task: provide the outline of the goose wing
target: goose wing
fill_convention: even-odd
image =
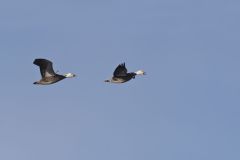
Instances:
[[[41,68],[40,69],[40,70],[42,77],[50,77],[56,75],[56,74],[53,69],[52,64],[52,62],[48,60],[44,59],[35,59],[33,63]]]
[[[121,63],[123,64],[119,64],[115,70],[113,74],[115,77],[120,77],[127,76],[127,68],[125,67],[125,63]]]

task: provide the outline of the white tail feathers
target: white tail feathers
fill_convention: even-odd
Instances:
[[[139,70],[135,72],[137,76],[138,75],[145,75],[146,74],[143,70]]]

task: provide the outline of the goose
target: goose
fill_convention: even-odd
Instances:
[[[143,75],[147,74],[142,70],[139,70],[135,72],[131,72],[129,73],[127,72],[127,68],[125,67],[125,63],[121,63],[123,64],[119,64],[116,68],[113,74],[113,77],[111,79],[107,80],[105,80],[105,82],[116,83],[124,83],[130,80],[135,78],[136,75]]]
[[[57,74],[54,72],[52,62],[46,59],[35,59],[33,63],[34,64],[40,67],[40,72],[42,77],[43,78],[38,81],[37,81],[32,84],[47,85],[52,84],[62,80],[66,78],[71,78],[76,76],[75,74],[71,73],[69,73],[62,75]]]

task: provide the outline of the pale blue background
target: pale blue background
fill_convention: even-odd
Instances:
[[[0,71],[1,75],[0,106],[0,160],[7,160],[240,160],[240,61],[240,2],[236,0],[123,0],[116,1],[106,0],[43,0],[39,1],[27,0],[0,0]],[[79,76],[74,79],[68,79],[50,86],[36,86],[32,83],[40,78],[39,69],[31,63],[38,57],[53,60],[55,69],[60,73],[73,72]],[[102,82],[111,76],[114,69],[120,62],[125,62],[130,72],[143,69],[149,74],[143,77],[139,77],[123,85],[113,85]]]

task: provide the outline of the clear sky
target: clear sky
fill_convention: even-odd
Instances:
[[[104,0],[43,0],[39,1],[25,0],[0,0],[0,67],[1,76],[0,105],[0,160],[7,160],[240,160],[240,134],[240,37],[240,20],[240,2],[236,0],[121,0],[118,1]],[[40,78],[39,68],[31,63],[36,58],[46,58],[54,61],[54,68],[61,73],[72,72],[77,74],[77,78],[64,80],[56,84],[48,86],[37,86],[32,83]],[[117,85],[104,83],[105,79],[110,78],[116,66],[124,61],[129,71],[143,69],[147,72],[147,76],[138,77],[128,83]]]

